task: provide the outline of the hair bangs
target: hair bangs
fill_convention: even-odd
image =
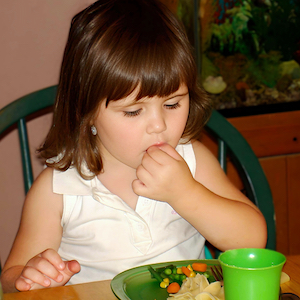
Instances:
[[[146,97],[151,97],[155,96],[162,97],[167,96],[177,91],[182,83],[187,84],[189,76],[185,76],[189,67],[185,60],[181,58],[177,49],[171,49],[174,47],[169,43],[164,42],[153,46],[146,49],[148,53],[144,56],[137,57],[137,62],[140,66],[138,75],[140,88],[137,96],[137,100]]]
[[[167,96],[177,91],[181,84],[186,84],[189,89],[193,87],[196,81],[196,68],[192,57],[186,49],[187,45],[175,40],[174,37],[158,36],[152,40],[141,38],[129,39],[123,35],[118,40],[118,56],[112,54],[110,59],[107,60],[106,65],[107,74],[102,74],[102,83],[104,77],[107,85],[101,89],[106,91],[106,104],[113,100],[114,101],[124,98],[131,94],[134,90],[138,89],[136,100],[146,97],[152,97],[157,96],[162,97]],[[113,85],[110,82],[119,83]],[[121,47],[124,51],[119,51]]]

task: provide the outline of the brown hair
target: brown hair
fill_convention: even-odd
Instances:
[[[200,132],[210,114],[210,107],[207,95],[197,86],[197,70],[191,48],[182,25],[172,13],[157,0],[99,0],[78,14],[73,18],[62,64],[57,97],[54,109],[53,124],[43,146],[39,149],[41,156],[47,159],[58,156],[57,161],[46,164],[60,170],[66,170],[72,165],[76,167],[81,176],[88,178],[82,171],[82,164],[86,163],[89,170],[96,175],[102,170],[102,162],[97,143],[97,138],[93,136],[90,129],[93,119],[96,115],[101,101],[106,100],[106,105],[111,101],[115,101],[127,96],[139,86],[138,100],[144,97],[167,96],[177,91],[183,82],[187,85],[190,97],[190,111],[183,137],[190,139],[199,137]]]

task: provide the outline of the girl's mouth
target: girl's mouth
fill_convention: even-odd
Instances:
[[[146,149],[146,151],[151,147],[156,146],[154,147],[159,147],[167,143],[164,142],[158,142],[150,146]]]

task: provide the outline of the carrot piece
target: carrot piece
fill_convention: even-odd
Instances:
[[[186,275],[188,278],[191,272],[187,267],[183,266],[181,267],[183,268],[181,268],[184,275]]]
[[[203,263],[193,263],[192,266],[193,270],[196,271],[201,272],[205,272],[207,269],[207,264]]]
[[[167,292],[170,294],[174,294],[178,292],[180,289],[180,285],[176,282],[172,282],[167,288]]]

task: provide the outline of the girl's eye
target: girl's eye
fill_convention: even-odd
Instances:
[[[141,113],[141,109],[139,109],[135,111],[124,111],[124,116],[129,117],[133,117],[137,116]]]
[[[173,104],[165,104],[165,107],[168,109],[175,109],[180,107],[180,105],[178,101],[177,103]]]

